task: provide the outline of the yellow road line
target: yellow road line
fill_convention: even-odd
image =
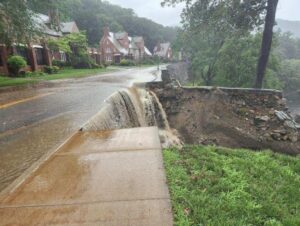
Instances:
[[[40,98],[53,94],[54,93],[47,93],[45,94],[41,94],[33,97],[27,98],[20,100],[14,101],[6,104],[0,105],[0,109],[4,109],[18,104],[34,100]]]

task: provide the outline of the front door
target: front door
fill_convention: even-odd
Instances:
[[[115,64],[120,64],[121,60],[121,56],[120,55],[116,55],[115,57],[114,55],[114,60]]]

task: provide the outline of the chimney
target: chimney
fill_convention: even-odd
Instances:
[[[160,52],[161,50],[161,45],[159,41],[157,44],[157,51]]]
[[[60,29],[60,21],[58,9],[52,9],[48,11],[49,21],[50,27],[56,30],[56,31],[60,31],[61,27]]]
[[[106,25],[103,29],[103,35],[105,36],[109,36],[110,30],[111,29],[107,26]]]

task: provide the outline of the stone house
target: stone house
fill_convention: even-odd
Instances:
[[[120,63],[122,59],[129,59],[137,61],[144,59],[144,57],[148,57],[152,55],[145,45],[143,37],[130,37],[127,32],[120,32],[116,33],[110,32],[109,27],[104,27],[103,32],[103,36],[100,41],[100,50],[103,62],[108,64],[115,63],[117,64]]]
[[[80,31],[74,21],[65,23],[59,23],[57,27],[53,28],[51,21],[52,19],[50,15],[49,16],[42,14],[36,14],[33,19],[34,19],[36,26],[42,33],[40,37],[37,37],[28,44],[18,43],[14,43],[11,48],[7,48],[4,44],[0,45],[0,74],[9,74],[7,62],[9,55],[19,55],[23,57],[27,62],[27,67],[22,70],[27,71],[38,71],[43,70],[43,66],[52,66],[52,60],[65,61],[68,59],[65,53],[61,51],[57,52],[51,52],[47,46],[47,40],[52,39],[57,39],[63,36],[72,33],[76,33]]]
[[[155,47],[153,51],[153,55],[165,60],[171,60],[173,58],[173,54],[171,46],[171,43],[167,42],[165,43],[158,43]]]

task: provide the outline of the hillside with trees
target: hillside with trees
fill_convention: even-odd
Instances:
[[[292,33],[295,37],[300,38],[300,21],[292,21],[288,20],[278,19],[276,20],[277,24],[275,29],[279,29],[282,32],[288,32]]]
[[[268,2],[253,1],[254,5],[250,7],[247,5],[234,6],[235,1],[220,1],[227,4],[216,3],[209,6],[198,0],[197,3],[191,5],[189,9],[184,11],[182,15],[184,19],[183,28],[179,31],[177,39],[174,43],[176,50],[183,48],[187,58],[190,63],[190,82],[194,85],[205,85],[235,87],[254,87],[257,71],[257,67],[260,57],[260,53],[263,34],[263,27],[265,15],[264,7],[260,8],[260,6],[265,6]],[[272,44],[263,82],[263,88],[283,89],[288,93],[299,90],[300,84],[300,39],[291,33],[283,32],[278,31],[274,33]],[[177,1],[167,0],[165,4],[172,4]],[[232,14],[232,9],[237,12]]]
[[[172,42],[176,38],[177,28],[164,26],[145,18],[138,17],[132,9],[128,9],[115,5],[109,3],[109,2],[98,0],[77,0],[73,1],[69,0],[64,0],[60,1],[52,1],[54,6],[59,10],[61,20],[75,20],[80,30],[86,31],[89,45],[95,47],[98,45],[103,33],[102,28],[108,25],[113,32],[126,31],[132,36],[143,36],[147,47],[152,51],[154,47],[158,42],[168,41]],[[50,6],[46,4],[39,4],[36,1],[32,6],[32,10],[42,13],[47,14]]]

